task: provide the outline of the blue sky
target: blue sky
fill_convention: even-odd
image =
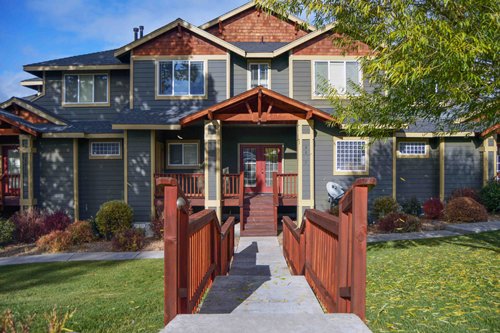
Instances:
[[[2,16],[0,23],[0,103],[13,96],[21,97],[32,94],[33,90],[21,86],[20,81],[33,76],[22,71],[22,66],[32,63],[82,54],[114,49],[130,42],[133,38],[133,27],[144,25],[146,34],[174,20],[179,17],[195,25],[200,25],[248,2],[244,0],[219,0],[215,1],[189,0],[176,1],[126,0],[109,0],[103,1],[91,0],[0,0]]]

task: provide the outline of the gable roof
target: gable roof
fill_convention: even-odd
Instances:
[[[0,108],[5,109],[12,105],[12,104],[16,104],[21,107],[57,125],[68,125],[68,121],[65,119],[41,107],[34,103],[27,100],[15,97],[12,97],[7,101],[1,104],[0,103]]]
[[[103,68],[110,68],[125,69],[129,68],[129,65],[123,63],[114,56],[115,50],[109,50],[105,51],[63,58],[30,64],[23,66],[25,71],[44,70],[79,69],[77,68],[88,66],[97,66]]]
[[[140,45],[155,38],[164,33],[170,30],[175,28],[179,25],[184,28],[196,34],[217,44],[242,56],[245,56],[245,51],[237,47],[232,44],[221,39],[179,18],[172,22],[130,43],[114,51],[114,56],[118,57],[122,55]]]
[[[229,42],[232,44],[248,53],[265,53],[272,52],[288,44],[288,42],[263,42],[265,43],[259,42]]]
[[[335,22],[329,24],[322,28],[308,34],[289,43],[273,52],[273,56],[275,57],[288,51],[306,42],[327,32],[333,28],[336,24]]]
[[[256,6],[256,4],[252,1],[247,3],[222,15],[209,21],[204,24],[200,25],[199,28],[205,30],[216,24],[220,21],[223,21],[232,17],[246,10]],[[294,16],[290,14],[287,19],[293,21],[301,25],[305,25],[305,22],[299,18]],[[309,31],[314,31],[317,29],[313,26],[308,25],[307,27]]]

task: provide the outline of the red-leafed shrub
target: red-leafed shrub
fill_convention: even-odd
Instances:
[[[45,235],[53,231],[60,230],[65,230],[71,223],[71,217],[64,211],[60,210],[60,211],[51,212],[46,214],[43,222],[45,230]]]
[[[75,244],[81,244],[87,242],[92,242],[94,239],[94,235],[92,229],[91,223],[87,221],[77,221],[70,225],[67,229],[67,230],[71,235]]]
[[[56,230],[47,235],[42,236],[37,242],[37,246],[43,249],[47,250],[51,252],[60,252],[66,250],[69,246],[73,244],[73,238],[69,231]]]
[[[10,219],[14,226],[14,238],[17,242],[26,243],[37,241],[40,237],[46,234],[44,223],[46,212],[40,210],[36,208],[32,208],[25,210],[16,212]]]
[[[454,222],[484,222],[488,221],[488,215],[485,207],[473,199],[466,197],[460,197],[454,199],[450,201],[446,207],[445,212],[445,217],[447,221]]]
[[[457,188],[455,189],[448,195],[447,200],[449,202],[456,198],[464,197],[468,197],[473,199],[479,203],[482,203],[479,195],[476,189],[475,189],[468,187],[465,187],[461,188]]]
[[[114,250],[121,251],[136,251],[140,249],[144,244],[145,237],[142,230],[136,229],[126,229],[124,230],[116,231],[112,239],[112,245]]]
[[[401,212],[397,212],[388,214],[378,220],[377,224],[377,228],[381,231],[388,232],[416,232],[421,230],[422,223],[417,217],[407,214]]]
[[[442,213],[444,209],[444,205],[443,204],[439,198],[433,198],[425,202],[423,207],[425,215],[426,215],[430,218],[435,219],[441,216]]]

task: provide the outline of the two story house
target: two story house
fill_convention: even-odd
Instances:
[[[133,207],[135,224],[148,223],[162,194],[155,188],[155,178],[162,176],[176,177],[194,207],[214,208],[218,214],[240,214],[243,235],[275,235],[277,215],[295,213],[299,222],[305,209],[314,207],[323,211],[330,207],[326,184],[335,181],[346,188],[358,177],[376,177],[377,185],[369,195],[370,203],[379,196],[393,196],[399,200],[414,195],[423,201],[435,196],[442,199],[455,188],[465,186],[480,188],[486,180],[496,175],[497,146],[495,133],[456,133],[450,136],[439,133],[433,124],[421,123],[395,133],[387,140],[367,145],[369,137],[348,137],[340,124],[328,126],[334,115],[331,104],[317,91],[323,79],[345,88],[349,79],[369,90],[370,86],[359,69],[357,58],[370,50],[365,46],[345,56],[333,45],[326,29],[304,28],[301,19],[291,16],[285,21],[261,11],[251,2],[197,27],[178,19],[148,34],[135,28],[135,38],[128,44],[118,49],[25,65],[24,70],[35,76],[21,84],[36,90],[36,95],[23,98],[14,97],[0,105],[0,140],[2,157],[2,207],[61,209],[68,211],[77,220],[93,217],[105,201],[124,200]]]

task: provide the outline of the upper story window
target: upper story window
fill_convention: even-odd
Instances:
[[[270,88],[269,81],[270,83],[269,67],[269,63],[249,63],[249,89],[256,88],[254,87],[261,86],[265,88]]]
[[[205,85],[205,61],[193,60],[171,60],[167,61],[158,61],[158,96],[204,96],[206,88]]]
[[[330,85],[334,87],[339,91],[346,91],[349,93],[354,93],[354,90],[348,82],[351,81],[358,86],[361,81],[361,73],[359,67],[359,63],[356,61],[349,61],[335,60],[333,61],[314,61],[314,96],[323,96],[321,89],[325,80],[327,80]]]
[[[82,74],[76,75],[72,74],[64,75],[64,104],[104,104],[108,103],[108,93],[109,83],[107,74]]]

